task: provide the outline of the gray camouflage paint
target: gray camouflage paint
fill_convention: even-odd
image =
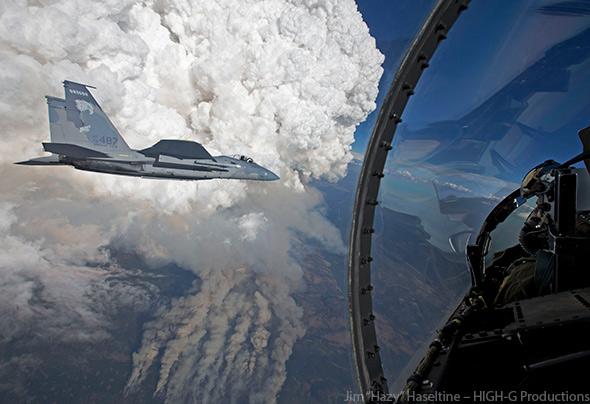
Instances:
[[[64,80],[65,99],[47,96],[49,115],[51,143],[43,143],[44,150],[50,152],[51,156],[37,158],[17,163],[24,165],[69,165],[81,170],[130,176],[183,180],[201,180],[218,178],[269,181],[280,179],[277,175],[246,157],[212,156],[199,143],[183,140],[163,140],[144,150],[134,150],[129,147],[87,88],[93,87]]]

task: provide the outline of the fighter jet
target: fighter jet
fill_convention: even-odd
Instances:
[[[52,155],[15,163],[25,165],[47,166],[56,165],[69,165],[81,170],[120,175],[166,179],[185,180],[203,180],[216,178],[270,181],[280,179],[277,175],[254,162],[252,158],[244,156],[212,156],[200,143],[184,140],[161,140],[152,146],[142,150],[131,149],[99,105],[88,89],[95,87],[64,80],[65,99],[46,96],[48,105],[51,142],[42,143],[44,150]]]

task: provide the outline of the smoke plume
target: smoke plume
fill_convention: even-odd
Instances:
[[[0,302],[0,345],[16,340],[107,341],[113,338],[110,318],[116,310],[131,309],[152,316],[145,325],[141,345],[135,354],[125,394],[151,387],[155,396],[169,401],[211,402],[220,400],[274,402],[286,377],[286,364],[295,343],[305,332],[301,309],[291,296],[302,284],[301,269],[289,252],[294,237],[314,240],[335,251],[344,250],[338,231],[322,216],[322,196],[306,183],[312,178],[334,181],[346,174],[355,127],[374,109],[382,59],[353,0],[232,0],[206,1],[170,0],[144,1],[128,0],[78,1],[19,0],[0,2]],[[94,95],[132,148],[145,148],[165,137],[201,141],[212,154],[244,154],[281,175],[281,182],[271,183],[214,180],[203,182],[152,181],[81,172],[65,167],[40,168],[13,166],[12,162],[43,154],[39,144],[49,136],[44,95],[61,96],[63,79],[95,85]],[[120,267],[109,254],[115,248],[139,253],[150,267],[172,262],[194,273],[196,280],[185,295],[169,301],[160,297],[158,287],[136,276],[132,269]],[[9,364],[0,367],[0,375],[24,370]],[[157,372],[157,385],[149,386],[149,372]]]

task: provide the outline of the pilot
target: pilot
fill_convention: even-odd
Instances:
[[[534,255],[517,259],[508,268],[495,299],[495,305],[500,306],[516,301],[549,293],[554,276],[554,264],[553,260],[554,256],[548,251],[540,248]],[[578,212],[576,223],[576,235],[590,238],[590,211]],[[529,246],[523,246],[526,251]],[[526,222],[523,231],[527,228]],[[521,234],[521,244],[523,238]]]

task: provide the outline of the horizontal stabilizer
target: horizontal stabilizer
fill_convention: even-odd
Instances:
[[[43,143],[44,150],[48,152],[67,156],[73,158],[79,159],[94,158],[108,158],[109,156],[105,153],[87,148],[80,146],[72,144],[64,143]]]
[[[17,162],[14,164],[25,165],[37,166],[56,165],[64,165],[61,161],[60,163],[59,157],[55,155],[51,155],[53,156],[49,156],[31,159],[26,161]]]

